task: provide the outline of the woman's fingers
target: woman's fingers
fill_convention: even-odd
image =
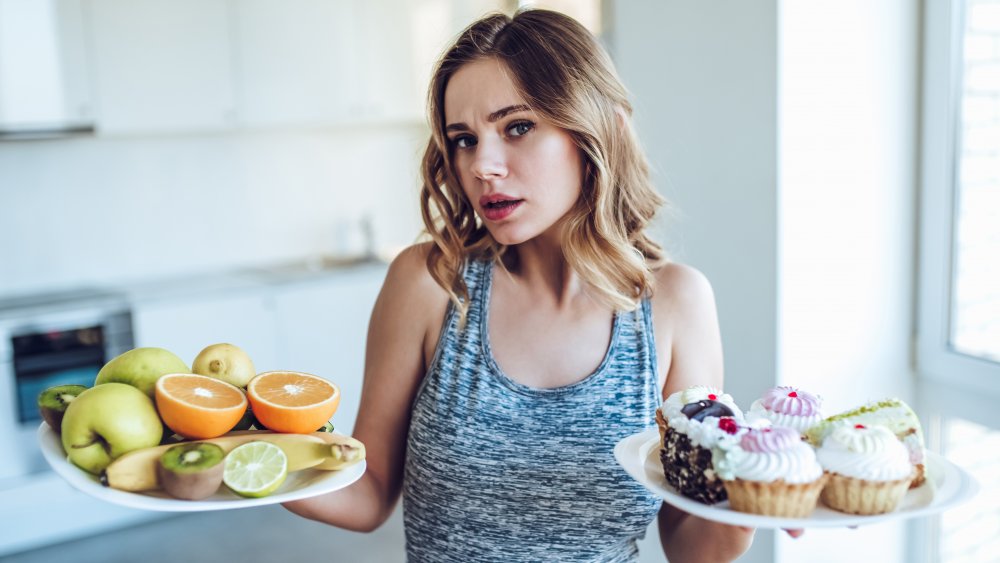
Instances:
[[[785,529],[785,531],[789,536],[793,538],[797,538],[803,535],[804,533],[804,529]]]

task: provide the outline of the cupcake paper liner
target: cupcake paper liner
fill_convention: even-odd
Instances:
[[[823,503],[835,510],[847,513],[861,515],[871,515],[882,514],[894,511],[909,488],[913,475],[898,480],[879,482],[852,478],[834,473],[828,473],[830,478],[820,497]]]
[[[729,501],[730,508],[742,512],[776,517],[797,518],[807,518],[816,507],[818,499],[827,481],[827,473],[812,482],[799,484],[786,482],[782,480],[771,482],[752,481],[737,479],[724,482]]]
[[[925,467],[923,463],[918,464],[914,465],[915,470],[915,474],[913,479],[909,486],[911,490],[920,486],[924,483],[926,479],[925,472]]]

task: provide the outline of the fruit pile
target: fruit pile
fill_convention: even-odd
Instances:
[[[208,346],[197,355],[190,370],[178,356],[162,348],[135,348],[111,360],[99,371],[93,387],[68,384],[47,389],[40,394],[37,402],[44,420],[59,436],[70,462],[99,478],[104,485],[133,493],[161,489],[178,499],[199,500],[215,494],[222,484],[243,497],[263,497],[277,490],[290,472],[306,469],[339,470],[365,459],[365,445],[351,437],[335,434],[329,420],[340,403],[339,387],[320,377],[295,371],[273,371],[257,374],[249,356],[236,345],[224,343]]]

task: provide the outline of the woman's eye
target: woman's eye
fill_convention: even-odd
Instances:
[[[524,135],[530,131],[534,127],[533,123],[525,121],[521,121],[513,124],[509,126],[507,130],[507,134],[512,137],[519,137]]]
[[[452,139],[453,147],[460,148],[468,148],[475,145],[476,141],[474,137],[467,135],[461,135]]]

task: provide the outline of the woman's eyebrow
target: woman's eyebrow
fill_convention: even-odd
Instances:
[[[487,117],[487,121],[492,123],[497,121],[512,113],[523,111],[530,111],[530,107],[524,104],[518,104],[505,107],[491,113]],[[454,123],[446,126],[445,130],[446,132],[457,131],[466,131],[470,128],[464,123]]]
[[[519,104],[505,107],[489,114],[487,120],[492,123],[512,113],[523,111],[529,111],[530,109],[527,105]]]

